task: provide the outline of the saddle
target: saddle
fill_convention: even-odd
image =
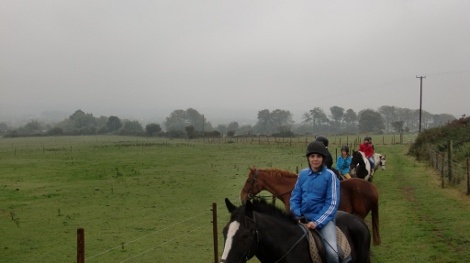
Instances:
[[[317,230],[311,230],[307,228],[305,224],[300,224],[304,230],[308,235],[309,249],[312,261],[313,262],[326,262],[326,253],[324,245],[322,238]],[[342,231],[336,226],[337,248],[334,249],[338,252],[339,259],[340,257],[340,262],[348,262],[351,258],[351,248],[349,243],[346,237]]]

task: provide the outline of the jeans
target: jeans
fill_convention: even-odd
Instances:
[[[323,241],[326,252],[326,255],[327,263],[338,263],[339,261],[338,251],[336,237],[336,226],[334,220],[333,220],[329,222],[322,228],[319,231],[323,237]]]
[[[373,170],[375,166],[375,160],[373,156],[369,158],[369,161],[371,165],[371,170]]]

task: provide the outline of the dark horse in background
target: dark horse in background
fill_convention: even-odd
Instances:
[[[359,151],[353,151],[352,156],[352,158],[350,166],[350,173],[352,177],[360,178],[367,181],[372,182],[373,176],[373,172],[371,168],[371,165],[369,161],[366,157],[363,152]]]
[[[292,214],[281,209],[272,204],[268,204],[259,200],[247,201],[244,205],[237,207],[231,203],[228,199],[224,199],[228,210],[231,214],[229,222],[225,226],[223,231],[225,243],[220,263],[234,263],[245,262],[255,256],[262,262],[266,263],[281,262],[289,263],[312,262],[307,232],[297,221]],[[355,215],[339,211],[336,215],[336,224],[342,231],[345,235],[351,247],[351,262],[370,262],[370,233],[368,228],[362,219]]]
[[[381,241],[379,230],[378,192],[375,185],[362,179],[353,178],[340,181],[340,197],[339,210],[354,214],[364,219],[371,211],[371,216],[374,245],[379,245]],[[291,193],[297,180],[298,175],[289,171],[277,169],[264,169],[250,168],[248,177],[241,191],[240,195],[242,203],[251,199],[264,190],[268,191],[276,198],[280,199],[284,204],[286,211],[290,211],[290,201]]]

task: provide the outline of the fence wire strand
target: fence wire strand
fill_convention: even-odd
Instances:
[[[126,242],[126,245],[131,244],[137,242],[137,241],[150,236],[169,229],[194,219],[195,218],[202,216],[206,214],[210,213],[210,211],[205,211],[207,212],[204,212],[194,216],[187,219],[174,224],[159,230],[153,232],[143,236],[137,238],[128,242]],[[90,260],[91,259],[110,252],[111,251],[115,249],[123,247],[121,246],[123,245],[119,245],[109,249],[92,256],[88,257],[86,257],[86,260]]]

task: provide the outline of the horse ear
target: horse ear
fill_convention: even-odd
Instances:
[[[237,207],[233,204],[232,204],[228,198],[225,198],[225,200],[226,206],[229,212],[231,213],[237,209]]]

